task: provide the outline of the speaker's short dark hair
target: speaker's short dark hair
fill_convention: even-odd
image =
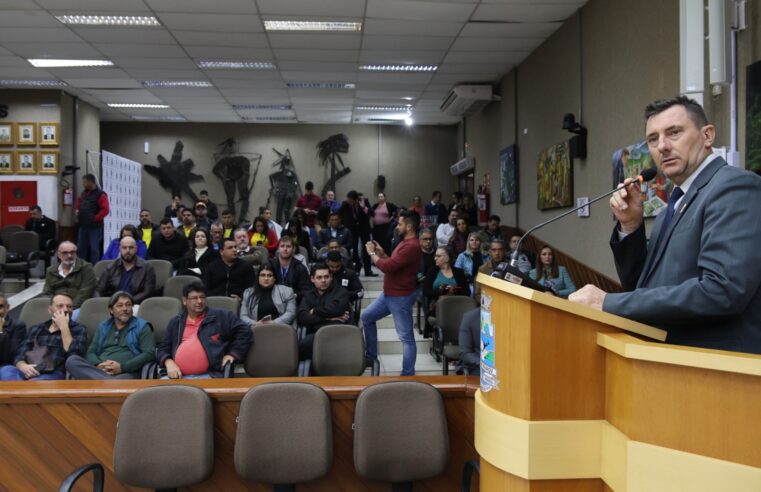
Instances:
[[[708,121],[703,108],[698,102],[693,99],[682,95],[670,98],[657,100],[647,105],[645,109],[645,121],[649,120],[652,117],[674,106],[683,106],[687,112],[690,118],[697,127],[700,128],[708,124]]]

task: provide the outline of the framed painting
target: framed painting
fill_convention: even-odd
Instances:
[[[39,132],[39,146],[59,146],[59,123],[51,122],[42,122],[38,124]]]
[[[0,123],[0,146],[12,146],[14,143],[14,123]]]
[[[647,145],[647,141],[644,140],[618,149],[612,154],[612,182],[614,189],[627,178],[633,178],[639,175],[644,169],[655,166]],[[673,187],[673,183],[659,170],[656,177],[649,182],[642,182],[640,190],[642,194],[644,217],[653,217],[667,207],[669,196]]]
[[[30,122],[23,123],[18,123],[16,126],[16,145],[23,146],[36,145],[36,123]]]
[[[11,151],[3,150],[0,153],[0,174],[13,174],[13,166],[14,156],[15,152]]]
[[[518,174],[517,151],[517,145],[513,144],[501,150],[499,154],[500,178],[500,203],[504,205],[518,202]]]
[[[39,174],[57,174],[59,169],[59,151],[40,151],[39,154],[40,163],[39,168]]]
[[[573,185],[572,162],[569,140],[543,149],[539,155],[537,165],[537,193],[538,201],[537,205],[540,210],[568,207],[573,205]]]
[[[21,174],[36,174],[36,164],[37,152],[35,151],[20,150],[16,152],[16,173]]]

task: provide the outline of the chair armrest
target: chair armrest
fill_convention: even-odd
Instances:
[[[66,477],[59,488],[59,492],[67,492],[71,491],[78,480],[83,476],[92,470],[93,476],[93,492],[103,492],[104,488],[104,471],[103,466],[99,463],[92,463],[78,468]]]
[[[474,471],[478,472],[480,476],[480,465],[479,461],[475,460],[470,460],[465,463],[463,469],[461,487],[461,492],[470,492],[472,476]]]

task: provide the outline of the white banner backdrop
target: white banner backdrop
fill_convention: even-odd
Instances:
[[[141,164],[111,153],[105,151],[101,153],[101,188],[107,193],[110,205],[110,212],[104,221],[104,241],[103,248],[105,252],[111,240],[118,237],[120,229],[125,225],[129,224],[136,225],[139,221],[139,214],[141,207]]]

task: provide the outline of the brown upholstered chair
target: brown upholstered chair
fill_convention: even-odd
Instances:
[[[120,411],[114,447],[114,473],[119,481],[129,486],[159,489],[166,489],[190,486],[205,481],[211,475],[214,464],[214,427],[212,402],[207,393],[200,388],[182,385],[167,385],[140,389],[126,398]],[[72,487],[77,477],[72,480],[73,473],[64,483]],[[94,486],[95,490],[102,490],[102,474],[101,483]],[[74,472],[80,474],[89,467],[83,467]],[[92,470],[98,466],[89,466]]]
[[[298,358],[298,342],[295,330],[290,325],[272,323],[256,325],[253,329],[253,341],[244,364],[244,368],[247,375],[253,377],[285,377],[297,375],[299,363]]]
[[[295,490],[295,484],[315,480],[327,474],[333,464],[332,419],[330,399],[322,388],[308,383],[298,382],[283,382],[259,385],[249,390],[241,401],[235,442],[234,461],[236,471],[243,478],[251,481],[275,485],[277,491]]]
[[[355,376],[362,375],[365,370],[365,346],[362,330],[356,326],[343,324],[321,326],[315,334],[311,361],[307,361],[302,376],[314,375],[319,376]],[[371,372],[374,376],[379,374],[379,364],[376,360]]]
[[[412,490],[412,481],[433,477],[443,472],[449,460],[449,442],[444,402],[439,392],[430,384],[414,381],[389,381],[366,387],[356,399],[354,418],[354,466],[359,475],[370,480],[392,482],[392,490]]]

